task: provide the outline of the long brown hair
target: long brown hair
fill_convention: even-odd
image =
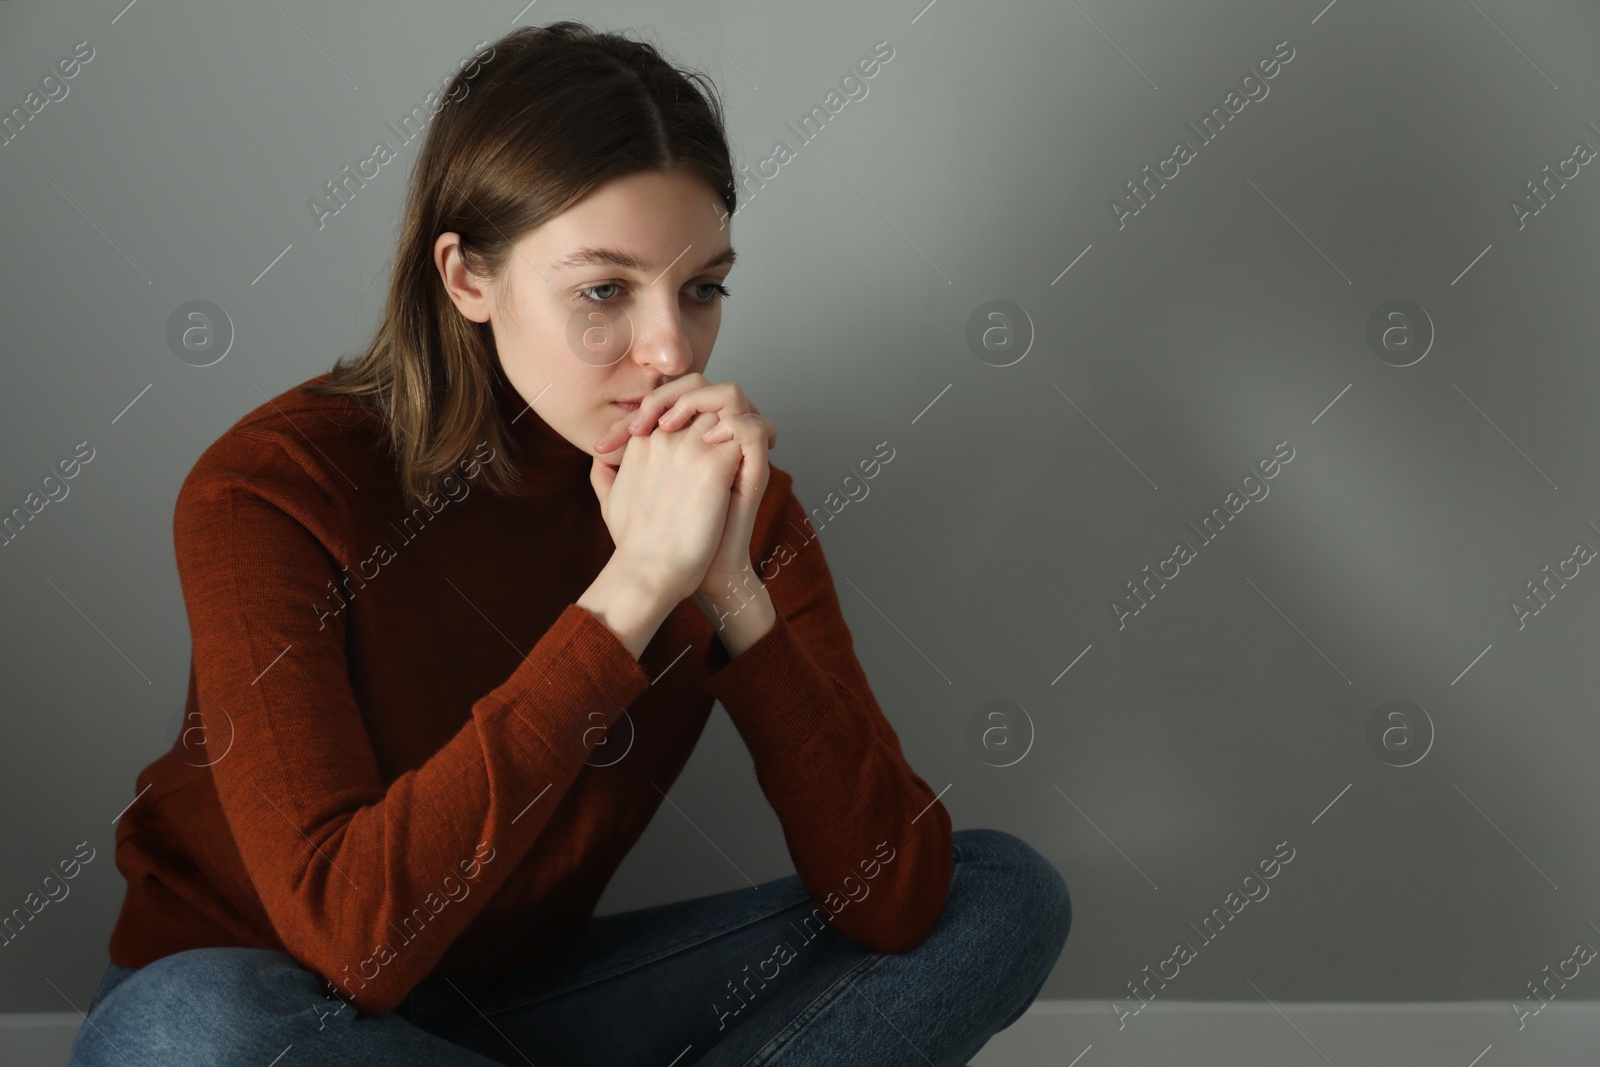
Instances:
[[[492,397],[498,358],[490,324],[469,321],[454,307],[433,261],[434,242],[445,231],[461,234],[460,253],[469,271],[492,282],[503,278],[518,238],[566,209],[605,180],[638,172],[692,168],[718,189],[730,217],[736,209],[736,190],[721,103],[709,76],[675,67],[652,44],[563,20],[543,27],[518,27],[452,75],[409,178],[404,213],[383,315],[364,354],[335,362],[328,382],[304,387],[308,392],[352,395],[383,413],[407,506],[416,506],[482,440],[495,448],[496,461],[483,465],[483,485],[502,491],[521,479],[514,464],[498,460],[514,440]]]

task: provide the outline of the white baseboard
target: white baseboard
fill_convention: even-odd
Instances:
[[[974,1067],[1133,1067],[1180,1062],[1189,1067],[1397,1067],[1551,1067],[1600,1063],[1600,1001],[1554,1001],[1538,1014],[1519,1019],[1508,1001],[1453,1003],[1355,1004],[1154,1001],[1137,1015],[1120,1018],[1107,1001],[1037,1001],[1016,1024],[995,1036],[973,1060]],[[17,1067],[63,1067],[82,1018],[74,1012],[0,1014],[0,1062]]]

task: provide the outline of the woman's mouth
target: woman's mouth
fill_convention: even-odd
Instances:
[[[612,401],[611,405],[623,411],[635,411],[640,405],[640,401]]]

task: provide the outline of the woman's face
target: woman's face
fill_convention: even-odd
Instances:
[[[681,169],[670,174],[642,172],[611,179],[519,240],[498,291],[467,272],[459,254],[459,234],[445,233],[435,242],[434,257],[457,308],[470,320],[490,323],[505,375],[539,416],[569,442],[592,455],[620,464],[623,447],[601,455],[592,446],[605,431],[626,417],[629,402],[684,374],[705,371],[720,324],[721,284],[731,270],[733,258],[722,199],[706,180]]]

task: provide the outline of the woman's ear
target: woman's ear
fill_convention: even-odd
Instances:
[[[460,234],[446,231],[436,240],[433,252],[434,261],[449,296],[460,313],[469,320],[480,323],[489,321],[491,304],[489,289],[485,284],[468,270],[460,252]]]

